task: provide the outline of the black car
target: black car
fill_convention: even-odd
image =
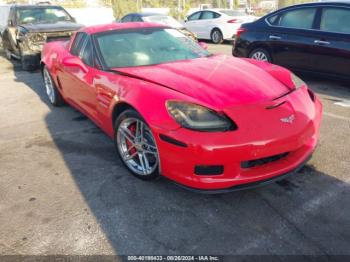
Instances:
[[[22,64],[23,69],[27,70],[36,68],[39,64],[41,51],[44,43],[51,41],[63,39],[68,39],[73,33],[73,32],[82,27],[82,25],[76,23],[74,18],[69,15],[66,10],[59,6],[49,5],[15,5],[6,5],[0,6],[0,35],[3,48],[8,58],[14,57],[20,59]]]
[[[192,39],[197,40],[197,39],[196,35],[192,32],[186,29],[182,24],[172,17],[170,16],[157,13],[147,12],[143,12],[145,13],[131,13],[124,16],[124,17],[119,21],[123,23],[128,22],[149,22],[163,24],[174,28],[177,29],[185,35],[192,38]]]
[[[293,70],[315,73],[320,73],[325,76],[333,76],[345,78],[350,78],[350,2],[319,2],[292,6],[274,12],[267,15],[252,23],[243,24],[239,30],[233,45],[233,55],[240,57],[248,57],[259,60],[263,60],[287,67]]]

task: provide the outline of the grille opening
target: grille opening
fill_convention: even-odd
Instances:
[[[224,167],[221,165],[196,165],[194,171],[196,175],[219,175],[223,174],[224,170]]]
[[[49,38],[48,36],[46,42],[61,41],[68,41],[70,38],[70,36],[50,36]]]
[[[289,154],[289,152],[285,152],[287,153],[284,153],[268,157],[264,158],[262,158],[254,160],[250,160],[241,162],[241,168],[250,168],[263,165],[272,162],[277,161],[285,157]]]

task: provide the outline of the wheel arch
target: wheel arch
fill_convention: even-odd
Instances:
[[[249,57],[252,51],[258,49],[264,49],[269,53],[270,57],[272,60],[273,61],[272,51],[271,46],[270,48],[267,44],[259,42],[260,43],[255,43],[253,44],[248,48],[247,57]]]
[[[219,30],[222,35],[223,35],[223,31],[220,27],[216,26],[215,26],[211,29],[210,34],[210,38],[214,30]]]
[[[138,110],[133,106],[131,104],[124,101],[116,103],[113,107],[111,117],[112,124],[113,130],[115,127],[115,122],[119,115],[125,111],[130,109],[135,111],[142,116]]]

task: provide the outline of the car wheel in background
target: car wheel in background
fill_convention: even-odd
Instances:
[[[5,56],[8,60],[12,60],[12,56],[11,52],[7,49],[4,49],[5,55]]]
[[[64,104],[64,101],[55,84],[46,66],[44,66],[42,73],[44,82],[45,90],[48,98],[51,104],[55,106],[60,106]]]
[[[260,61],[269,62],[271,63],[272,61],[271,57],[268,51],[262,48],[259,48],[252,50],[249,55],[249,59],[250,58]]]
[[[135,176],[143,180],[152,180],[159,177],[159,155],[157,145],[151,130],[147,124],[137,112],[133,110],[127,110],[120,114],[115,123],[115,129],[114,142],[121,160],[130,172]]]
[[[213,29],[212,33],[211,34],[211,41],[215,44],[220,44],[222,43],[224,39],[223,38],[222,32],[218,29]]]

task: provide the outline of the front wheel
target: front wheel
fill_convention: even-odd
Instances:
[[[268,51],[264,49],[260,48],[256,49],[255,49],[250,52],[249,57],[250,58],[260,61],[268,62],[271,63],[272,61],[271,57]]]
[[[118,117],[115,123],[115,134],[114,139],[116,148],[123,163],[134,176],[144,180],[152,180],[159,177],[159,155],[157,145],[151,130],[147,124],[137,112],[133,110],[126,110]]]
[[[46,66],[44,66],[42,74],[43,76],[44,83],[46,94],[51,104],[55,106],[60,106],[64,104],[64,101],[55,84]]]

